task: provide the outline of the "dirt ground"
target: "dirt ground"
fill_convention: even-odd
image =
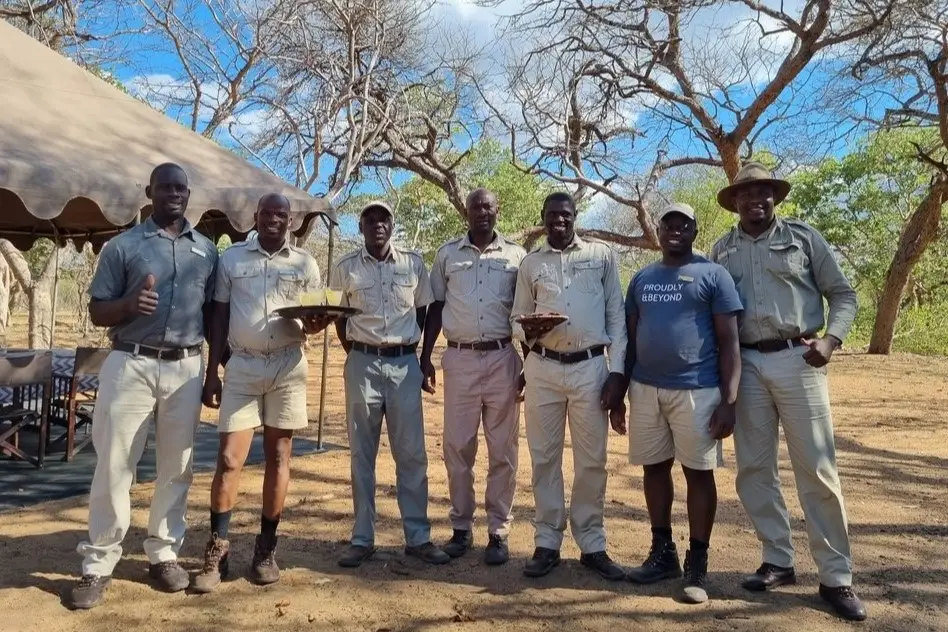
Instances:
[[[718,476],[720,503],[711,552],[709,603],[692,607],[673,601],[674,582],[645,587],[605,582],[578,565],[578,549],[568,536],[563,546],[564,564],[544,579],[528,580],[520,572],[533,547],[529,455],[521,432],[521,466],[510,545],[513,558],[505,567],[488,568],[480,561],[487,530],[482,516],[476,527],[476,550],[444,567],[431,568],[403,557],[401,528],[394,496],[394,469],[385,438],[378,463],[378,556],[358,570],[342,570],[334,562],[345,547],[351,524],[348,451],[340,449],[293,460],[291,490],[281,528],[278,560],[284,570],[280,584],[265,588],[253,587],[245,577],[258,524],[262,467],[252,467],[243,475],[241,500],[232,525],[232,566],[238,576],[211,595],[162,594],[149,587],[142,545],[152,487],[146,483],[132,489],[133,525],[106,604],[90,612],[70,612],[60,603],[80,564],[74,549],[85,533],[86,498],[74,498],[0,515],[0,630],[84,631],[153,630],[235,631],[268,630],[440,631],[473,632],[556,629],[565,631],[629,629],[684,632],[739,630],[790,631],[851,629],[833,617],[816,595],[817,580],[785,451],[781,467],[796,536],[798,584],[763,596],[742,591],[739,578],[759,565],[759,546],[734,491],[733,447],[726,442],[727,467]],[[945,472],[948,467],[948,359],[899,356],[884,358],[841,354],[833,361],[831,377],[840,467],[849,513],[858,587],[870,610],[864,630],[948,631],[948,489]],[[623,565],[637,564],[648,550],[649,534],[639,470],[625,463],[626,439],[613,434],[609,446],[609,480],[606,514],[610,553]],[[439,542],[450,536],[446,478],[441,456],[442,398],[425,395],[432,535]],[[191,527],[182,552],[182,563],[196,570],[206,536],[210,474],[200,474],[192,488],[189,515]],[[331,348],[324,439],[338,446],[346,445],[341,378],[342,352]],[[313,418],[318,407],[319,347],[310,350]],[[683,503],[675,504],[676,537],[686,549],[687,525]],[[485,469],[481,458],[476,473],[482,491]],[[676,484],[682,494],[684,479],[676,472]],[[571,480],[571,458],[563,463]]]

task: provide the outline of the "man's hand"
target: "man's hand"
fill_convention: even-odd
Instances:
[[[536,322],[532,323],[526,322],[528,323],[521,323],[524,333],[524,335],[527,340],[534,340],[542,337],[551,332],[557,325],[548,322],[541,324]]]
[[[219,377],[216,373],[207,373],[202,393],[202,403],[209,408],[219,409],[222,395],[222,383]]]
[[[609,418],[610,424],[614,431],[621,435],[625,435],[627,431],[626,418],[626,409],[625,402],[620,399],[617,406],[611,408],[609,412]]]
[[[835,338],[829,336],[825,336],[817,339],[804,339],[803,342],[810,348],[804,353],[803,357],[807,364],[818,369],[828,364],[838,344]]]
[[[712,413],[709,425],[709,431],[713,438],[717,440],[721,440],[727,438],[733,433],[736,420],[735,411],[735,405],[722,402]]]
[[[429,356],[423,356],[420,360],[421,371],[423,375],[422,390],[430,394],[434,394],[436,391],[436,370]]]
[[[338,315],[320,314],[318,315],[309,315],[302,318],[304,332],[309,335],[319,334],[338,319]]]
[[[600,400],[600,405],[602,410],[609,410],[622,404],[624,407],[623,397],[626,384],[624,375],[620,373],[610,373],[601,391]]]
[[[158,306],[158,294],[154,290],[156,284],[156,280],[154,276],[149,274],[139,292],[128,297],[128,311],[131,316],[150,316],[155,312]]]

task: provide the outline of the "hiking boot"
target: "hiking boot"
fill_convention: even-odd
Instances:
[[[427,563],[434,565],[441,565],[449,562],[451,558],[446,552],[440,549],[430,542],[417,546],[405,546],[405,554],[409,556],[415,557]]]
[[[531,560],[524,567],[523,574],[528,577],[534,578],[538,578],[546,575],[554,569],[559,564],[561,560],[559,551],[541,547],[537,547]]]
[[[473,543],[473,535],[471,531],[467,530],[462,530],[454,529],[452,538],[441,549],[452,558],[457,558],[461,557],[469,551]]]
[[[69,605],[74,609],[84,610],[93,608],[101,603],[111,583],[111,576],[101,576],[90,574],[84,574],[71,589],[70,594]]]
[[[865,607],[854,591],[851,586],[830,587],[820,584],[819,589],[819,595],[830,604],[836,613],[844,619],[852,621],[864,621],[867,617],[867,612]]]
[[[685,580],[681,596],[683,602],[691,604],[699,604],[704,603],[709,599],[706,591],[708,555],[707,551],[694,551],[688,550],[685,555],[684,572]]]
[[[201,594],[213,592],[229,572],[229,541],[220,539],[215,532],[205,546],[203,569],[192,579],[191,586],[193,591]]]
[[[659,538],[653,538],[648,556],[641,566],[629,569],[626,576],[629,581],[638,584],[651,584],[662,580],[682,577],[682,572],[676,546],[673,541]]]
[[[603,578],[612,581],[618,581],[624,579],[626,575],[626,570],[612,560],[605,551],[600,551],[593,553],[580,555],[580,561],[582,565],[595,571]]]
[[[784,585],[794,584],[796,580],[793,567],[781,567],[764,562],[753,575],[746,576],[742,584],[743,588],[750,591],[759,592],[769,590]]]
[[[179,565],[177,561],[169,561],[149,565],[149,576],[156,581],[156,585],[160,590],[171,593],[185,590],[190,585],[190,578],[187,572]]]
[[[275,560],[275,550],[278,538],[274,536],[267,538],[261,534],[256,536],[254,553],[251,566],[250,578],[252,582],[261,585],[266,585],[278,582],[280,578],[280,570]]]
[[[500,535],[494,534],[489,534],[489,542],[484,553],[484,563],[491,566],[501,565],[505,563],[509,560],[509,551],[506,539]]]
[[[351,545],[343,555],[339,558],[337,562],[340,567],[347,568],[356,568],[371,557],[376,551],[375,547],[369,546]]]

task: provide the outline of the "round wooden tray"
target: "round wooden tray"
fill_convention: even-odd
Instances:
[[[294,306],[281,308],[274,311],[274,313],[282,317],[294,319],[312,316],[334,316],[342,318],[347,318],[361,313],[361,310],[352,307],[323,305],[312,305],[310,306]]]

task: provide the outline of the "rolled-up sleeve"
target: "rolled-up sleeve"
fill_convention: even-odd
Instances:
[[[91,299],[99,301],[108,301],[120,299],[125,294],[126,279],[124,254],[119,243],[114,240],[107,243],[102,250],[99,256],[95,272],[89,288],[89,294]]]
[[[423,260],[419,257],[414,258],[417,274],[418,282],[414,294],[415,307],[416,309],[428,306],[434,301],[429,274]]]
[[[512,332],[512,338],[526,343],[527,341],[523,329],[517,319],[521,316],[534,313],[536,308],[535,296],[529,268],[525,259],[518,270],[514,300],[510,317],[510,321]]]
[[[608,351],[611,372],[623,373],[625,369],[625,360],[628,341],[626,323],[626,307],[622,294],[617,263],[614,251],[610,247],[605,263],[606,267],[603,280],[603,285],[605,296],[606,320],[606,332],[610,340]]]
[[[214,301],[222,303],[229,303],[231,294],[231,281],[228,269],[228,265],[229,259],[226,253],[218,258],[216,277],[214,284]]]
[[[811,263],[814,279],[821,294],[826,298],[829,307],[825,333],[842,341],[847,336],[856,316],[858,304],[857,294],[844,274],[827,241],[820,235],[814,231],[811,237]]]

